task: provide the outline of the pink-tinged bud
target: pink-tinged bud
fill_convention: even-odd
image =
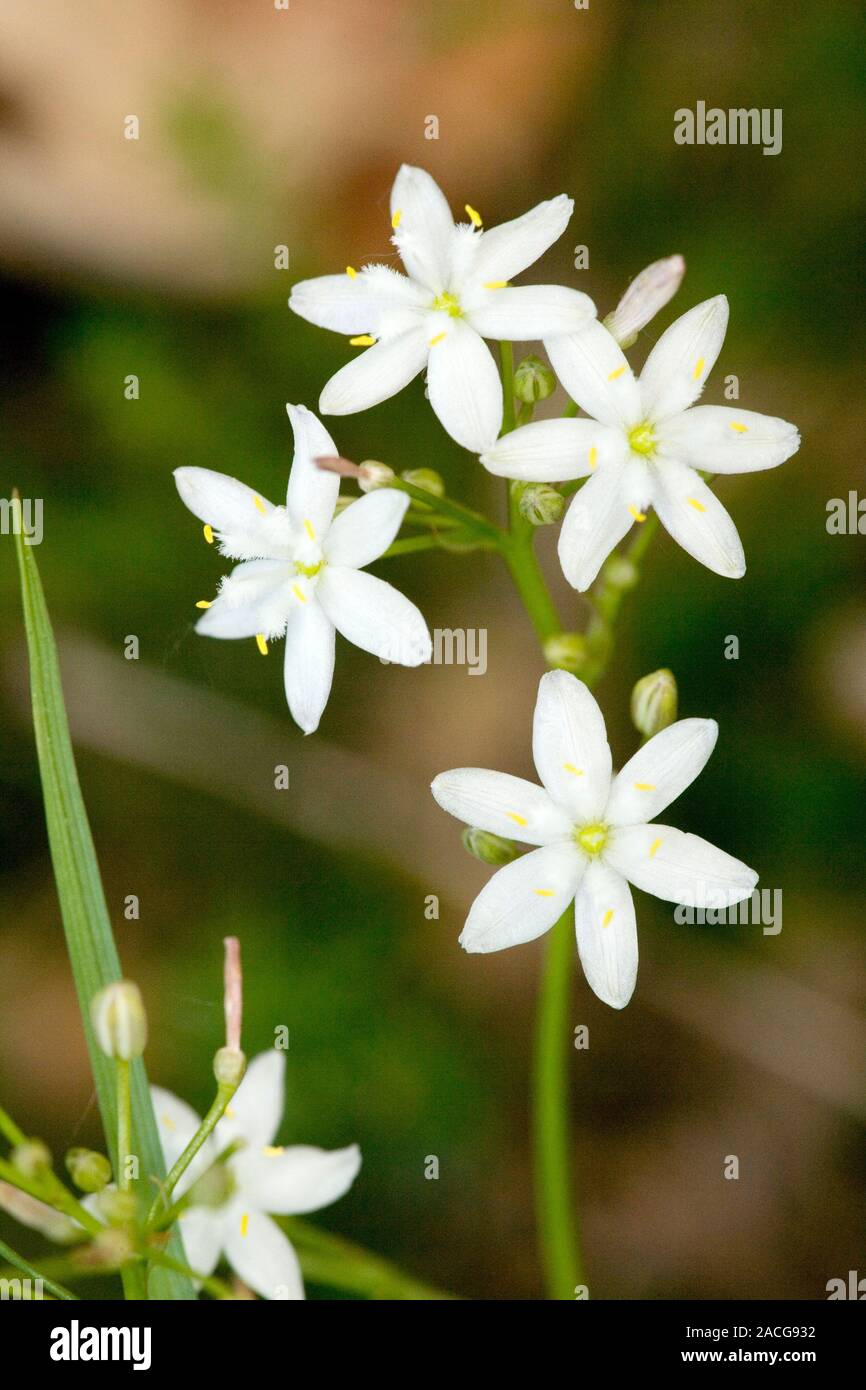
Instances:
[[[604,319],[604,324],[622,348],[626,348],[634,342],[639,332],[672,298],[680,286],[686,269],[682,255],[675,255],[653,263],[640,272],[631,283],[614,311]]]

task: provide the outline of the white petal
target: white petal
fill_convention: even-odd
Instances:
[[[573,845],[558,844],[544,846],[518,858],[496,872],[474,902],[460,938],[460,944],[470,953],[487,953],[534,940],[552,927],[572,901],[584,867]]]
[[[215,1131],[218,1152],[232,1142],[242,1141],[253,1148],[260,1148],[271,1144],[278,1128],[283,1113],[284,1099],[285,1056],[283,1051],[273,1048],[257,1055],[250,1063],[243,1080]]]
[[[588,476],[598,467],[625,460],[626,446],[622,434],[590,419],[559,418],[530,423],[507,434],[481,455],[481,463],[494,475],[534,482],[557,482]]]
[[[601,323],[592,319],[577,333],[544,339],[544,345],[556,374],[570,396],[590,416],[608,425],[628,429],[641,421],[640,389],[625,356],[614,338]]]
[[[224,1225],[221,1212],[205,1207],[189,1207],[181,1213],[178,1227],[188,1265],[200,1275],[206,1277],[214,1271],[221,1253]]]
[[[327,703],[332,685],[335,657],[335,627],[315,597],[310,597],[304,605],[299,604],[292,610],[287,627],[284,661],[284,682],[287,701],[292,716],[306,735],[316,731]]]
[[[544,845],[570,838],[572,825],[566,812],[555,804],[546,790],[521,778],[487,769],[459,768],[439,774],[431,784],[432,795],[442,808],[466,824],[485,831],[529,844]]]
[[[604,812],[609,796],[612,762],[604,721],[600,708],[585,684],[565,671],[557,670],[546,673],[540,681],[533,726],[533,755],[538,774],[554,802],[566,810],[574,823],[592,823]]]
[[[799,449],[800,437],[796,427],[781,419],[735,408],[715,406],[697,406],[665,421],[657,431],[658,449],[661,455],[709,472],[727,474],[743,473],[773,468],[784,462]]]
[[[478,284],[511,279],[532,264],[561,236],[567,225],[573,210],[573,200],[565,195],[560,195],[538,205],[522,216],[482,232],[478,237],[471,267],[472,282]]]
[[[498,369],[489,349],[477,332],[463,320],[452,319],[443,337],[430,348],[427,378],[429,399],[434,411],[449,435],[464,447],[475,453],[480,453],[492,446],[501,427],[503,408],[502,386]]]
[[[299,1300],[305,1297],[299,1261],[288,1239],[270,1217],[258,1210],[241,1211],[236,1203],[231,1206],[235,1217],[227,1227],[225,1238],[226,1255],[233,1269],[246,1284],[266,1300]]]
[[[640,377],[640,388],[644,415],[650,420],[659,421],[685,410],[698,398],[717,358],[724,340],[729,314],[728,301],[723,294],[694,307],[672,324],[658,341],[648,357]]]
[[[651,490],[647,467],[641,462],[614,463],[598,468],[576,495],[566,514],[558,541],[558,552],[563,571],[569,583],[578,590],[584,591],[591,585],[607,557],[627,533],[638,518],[646,516],[647,497]]]
[[[181,499],[193,514],[213,528],[221,551],[225,555],[240,559],[278,556],[287,551],[288,529],[284,509],[277,508],[255,491],[232,477],[207,469],[196,467],[180,467],[173,472]]]
[[[575,921],[578,952],[587,981],[600,1000],[620,1010],[629,1002],[635,987],[638,962],[638,944],[633,900],[625,878],[596,859],[590,864],[584,876],[575,901]]]
[[[390,584],[363,571],[327,565],[321,574],[317,592],[318,599],[336,629],[349,641],[360,648],[390,662],[407,666],[417,666],[430,659],[432,648],[430,633],[422,615],[414,604]]]
[[[568,334],[579,330],[595,314],[595,305],[584,293],[564,287],[543,285],[539,286],[505,287],[493,290],[483,290],[464,305],[466,316],[471,325],[482,337],[518,341],[534,340],[557,334]]]
[[[301,317],[319,326],[349,335],[371,334],[380,335],[385,328],[390,335],[409,326],[418,317],[419,309],[429,301],[429,293],[388,266],[367,266],[353,276],[347,274],[324,276],[300,282],[293,288],[288,306]]]
[[[223,579],[217,596],[196,624],[196,631],[201,635],[227,639],[247,638],[260,634],[270,639],[282,636],[286,621],[286,603],[284,592],[289,573],[288,560],[249,560],[238,565]]]
[[[287,404],[286,408],[294,434],[294,456],[287,489],[287,508],[292,526],[299,530],[312,528],[320,543],[331,523],[339,490],[339,475],[318,468],[314,461],[317,457],[334,457],[338,452],[333,440],[323,425],[307,407]]]
[[[392,189],[390,203],[392,222],[397,222],[392,239],[410,276],[436,294],[447,289],[450,269],[450,252],[454,228],[454,223],[446,198],[432,177],[420,168],[404,165],[399,170]]]
[[[653,502],[661,522],[682,548],[712,571],[724,577],[739,578],[745,573],[746,565],[742,545],[735,524],[721,502],[693,469],[668,459],[655,462]]]
[[[346,415],[368,409],[393,396],[416,377],[427,361],[428,349],[426,330],[422,325],[360,351],[358,356],[343,367],[327,382],[320,396],[319,408],[325,415]]]
[[[276,1214],[303,1214],[316,1211],[333,1203],[349,1190],[361,1167],[361,1154],[357,1143],[339,1150],[327,1151],[317,1147],[298,1145],[282,1149],[248,1150],[240,1154],[234,1162],[234,1170],[242,1196],[256,1209]]]
[[[718,737],[718,724],[712,719],[688,718],[677,722],[655,735],[644,744],[615,777],[605,813],[607,824],[621,826],[651,821],[686,789],[702,771],[713,751]]]
[[[690,906],[728,907],[751,895],[759,876],[745,864],[701,838],[661,824],[624,827],[614,831],[604,851],[606,860],[637,887],[662,899]]]
[[[362,568],[383,554],[393,542],[398,532],[410,500],[407,495],[393,488],[380,488],[351,503],[333,522],[324,548],[327,560],[334,565],[352,568]]]
[[[151,1085],[150,1092],[164,1159],[167,1168],[171,1168],[197,1131],[200,1124],[200,1118],[191,1106],[170,1092],[156,1085]]]

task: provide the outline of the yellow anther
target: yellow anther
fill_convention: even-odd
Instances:
[[[307,597],[306,595],[297,584],[292,584],[292,592],[300,603],[307,603]]]
[[[257,510],[262,514],[266,514],[266,509],[260,497],[256,495],[254,498],[254,503]]]
[[[553,890],[543,889],[539,889],[537,888],[533,890],[536,895],[544,897],[552,897],[554,894]]]
[[[697,511],[702,513],[706,512],[706,506],[695,498],[689,497],[687,500],[689,504]]]
[[[633,505],[628,505],[628,511],[637,523],[644,523],[646,519],[646,514],[641,512]]]
[[[579,776],[584,775],[583,770],[578,768],[571,763],[565,763],[563,766],[566,771],[574,775]]]
[[[640,791],[645,791],[656,790],[655,784],[651,784],[639,782],[634,782],[634,788]]]
[[[482,286],[486,289],[491,290],[497,290],[508,286],[508,281],[504,280],[487,282]]]
[[[168,1129],[172,1131],[176,1129],[176,1125],[172,1117],[167,1113],[162,1116],[162,1124]]]
[[[649,857],[654,857],[662,842],[661,838],[657,838],[652,843],[649,850]]]
[[[484,224],[480,215],[471,205],[465,205],[465,210],[472,224],[475,228],[479,228]]]
[[[349,278],[353,280],[357,278],[358,273],[356,269],[351,266],[346,266],[346,273]]]
[[[263,1155],[267,1157],[279,1156],[285,1151],[283,1146],[274,1146],[270,1145],[264,1147],[262,1151]]]
[[[205,600],[198,600],[195,606],[199,609],[208,609],[212,606],[211,601]]]
[[[256,636],[256,641],[259,652],[265,657],[268,653],[268,645],[263,633],[258,633]]]
[[[611,372],[608,377],[608,381],[614,381],[624,374],[626,370],[626,365],[622,365]]]
[[[248,1236],[249,1222],[249,1213],[243,1213],[240,1223],[240,1235],[244,1238]]]
[[[744,433],[748,431],[748,427],[739,422],[731,422],[730,427],[733,430],[738,433]]]
[[[590,470],[595,470],[598,460],[598,452],[597,447],[593,446],[589,452],[588,462]]]
[[[210,524],[205,524],[203,527],[204,538],[208,544],[214,544],[214,533]]]
[[[236,1116],[231,1106],[227,1106],[224,1113],[227,1118],[232,1119]]]
[[[518,826],[524,827],[527,825],[527,821],[525,817],[513,812],[507,813],[508,818],[514,821]]]
[[[602,922],[602,927],[605,928],[609,925],[614,915],[614,909],[608,909],[605,913]]]
[[[402,218],[402,209],[397,209],[393,214],[391,220],[392,229],[396,230],[399,226]]]
[[[429,342],[429,346],[432,347],[436,345],[444,339],[446,338],[448,332],[444,331],[432,338]]]
[[[374,336],[367,334],[351,337],[349,340],[351,346],[369,347],[375,344],[377,340]]]
[[[704,368],[705,363],[705,359],[699,358],[696,363],[693,373],[693,379],[697,380],[700,376]]]
[[[305,532],[310,540],[315,541],[316,538],[314,529],[311,522],[306,518],[303,523]]]

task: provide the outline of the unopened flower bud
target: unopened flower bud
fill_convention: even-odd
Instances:
[[[242,1051],[226,1047],[222,1047],[215,1053],[213,1065],[214,1075],[219,1085],[228,1085],[238,1087],[245,1073],[247,1064],[245,1055]]]
[[[98,1212],[111,1227],[125,1227],[130,1225],[134,1222],[137,1212],[137,1199],[132,1191],[122,1191],[113,1187],[108,1187],[99,1194],[97,1201]]]
[[[531,404],[548,398],[556,388],[556,378],[551,368],[535,355],[529,355],[518,364],[514,374],[514,393],[521,402]]]
[[[402,480],[437,497],[444,497],[445,485],[441,475],[431,468],[418,468],[403,471],[400,475]]]
[[[111,1164],[104,1154],[84,1148],[77,1147],[69,1150],[65,1157],[65,1165],[72,1180],[79,1189],[87,1193],[94,1193],[102,1191],[111,1179]]]
[[[11,1154],[11,1160],[15,1168],[25,1176],[32,1178],[51,1168],[52,1156],[47,1146],[38,1138],[28,1139],[14,1148]]]
[[[623,556],[614,555],[609,558],[604,568],[604,579],[605,583],[624,592],[633,588],[637,582],[639,577],[637,569],[633,562]]]
[[[112,1226],[97,1233],[89,1243],[75,1254],[75,1264],[83,1268],[106,1269],[117,1269],[135,1254],[134,1244],[129,1234],[118,1226]]]
[[[685,272],[685,263],[682,255],[675,255],[653,263],[640,272],[631,283],[614,311],[604,319],[604,324],[622,348],[632,345],[639,332],[670,300],[679,288]]]
[[[465,848],[471,855],[485,864],[500,866],[510,862],[517,857],[518,852],[513,842],[503,837],[469,826],[462,831],[462,842]]]
[[[360,472],[358,478],[358,484],[361,491],[365,493],[371,492],[381,487],[390,485],[395,476],[394,470],[385,464],[374,460],[366,460],[360,466]]]
[[[586,639],[581,633],[559,632],[547,639],[544,644],[544,656],[549,665],[554,668],[563,669],[572,673],[578,673],[586,661]]]
[[[70,1244],[80,1239],[82,1232],[79,1224],[46,1204],[10,1184],[0,1181],[0,1208],[22,1224],[41,1233],[51,1240],[61,1244]]]
[[[97,1042],[105,1054],[116,1059],[126,1061],[139,1057],[143,1053],[147,1039],[147,1019],[141,994],[137,985],[130,981],[120,981],[101,990],[91,1001],[91,1019]]]
[[[678,697],[676,679],[669,669],[660,669],[638,680],[633,689],[631,699],[631,716],[636,729],[646,737],[651,737],[676,721],[677,717]]]
[[[544,483],[536,483],[525,486],[520,495],[518,505],[521,515],[534,526],[541,526],[553,524],[559,521],[565,508],[565,498],[554,487]]]

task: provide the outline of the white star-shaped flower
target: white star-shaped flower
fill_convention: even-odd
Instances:
[[[222,554],[242,561],[221,583],[216,600],[199,604],[206,610],[196,626],[198,633],[220,638],[255,638],[264,653],[270,640],[286,636],[284,671],[286,696],[291,714],[306,734],[316,730],[332,686],[336,630],[356,646],[389,661],[413,667],[430,659],[433,644],[420,610],[390,584],[362,571],[389,547],[399,530],[409,498],[395,489],[382,488],[359,498],[334,518],[339,488],[339,476],[316,467],[316,457],[337,455],[336,446],[316,416],[303,406],[287,406],[296,442],[285,507],[273,505],[242,483],[223,474],[196,467],[180,467],[174,474],[182,501],[205,525],[206,538],[217,541]]]
[[[594,320],[577,333],[544,340],[552,364],[565,389],[590,418],[558,419],[528,424],[505,437],[481,456],[490,472],[509,478],[548,483],[588,477],[569,508],[559,538],[559,555],[566,578],[578,591],[588,589],[606,558],[635,523],[643,522],[651,505],[670,534],[692,556],[722,577],[742,577],[746,567],[740,538],[728,512],[695,470],[721,474],[751,472],[776,467],[797,451],[800,440],[796,427],[783,420],[731,407],[693,406],[721,349],[728,321],[728,300],[722,295],[695,306],[668,328],[651,351],[638,381],[615,339],[604,326]]]
[[[429,401],[447,432],[460,444],[478,454],[493,443],[501,427],[504,400],[498,368],[483,338],[519,341],[572,332],[596,313],[592,301],[581,292],[558,286],[511,287],[508,282],[538,259],[565,230],[574,204],[564,194],[538,205],[524,216],[484,232],[478,212],[467,206],[468,223],[455,226],[446,198],[432,177],[421,169],[403,165],[390,193],[393,237],[408,275],[379,264],[298,283],[288,303],[297,314],[317,325],[353,336],[353,342],[367,350],[331,377],[318,402],[323,414],[346,415],[372,407],[396,394],[426,367]]]
[[[638,951],[635,915],[629,883],[668,901],[691,906],[730,906],[750,895],[758,879],[754,870],[701,838],[650,821],[689,786],[707,762],[719,734],[716,721],[693,718],[678,721],[650,739],[615,776],[602,713],[586,685],[559,669],[542,677],[534,716],[533,754],[542,787],[512,775],[465,767],[440,774],[431,785],[438,805],[467,824],[539,847],[498,870],[475,900],[459,941],[468,952],[489,952],[533,940],[550,929],[574,899],[578,951],[588,983],[601,1000],[619,1009],[628,1003],[636,982]]]
[[[221,1206],[190,1206],[181,1214],[179,1226],[189,1266],[204,1277],[213,1273],[222,1253],[242,1280],[265,1299],[304,1299],[304,1289],[297,1255],[287,1237],[269,1215],[303,1215],[328,1206],[346,1193],[360,1170],[361,1156],[357,1144],[333,1152],[301,1145],[282,1148],[273,1144],[284,1111],[284,1053],[274,1050],[253,1058],[228,1110],[179,1182],[173,1197],[183,1197],[231,1144],[239,1147],[222,1165],[228,1191]],[[177,1160],[199,1127],[200,1119],[188,1104],[155,1085],[150,1089],[167,1169]]]

